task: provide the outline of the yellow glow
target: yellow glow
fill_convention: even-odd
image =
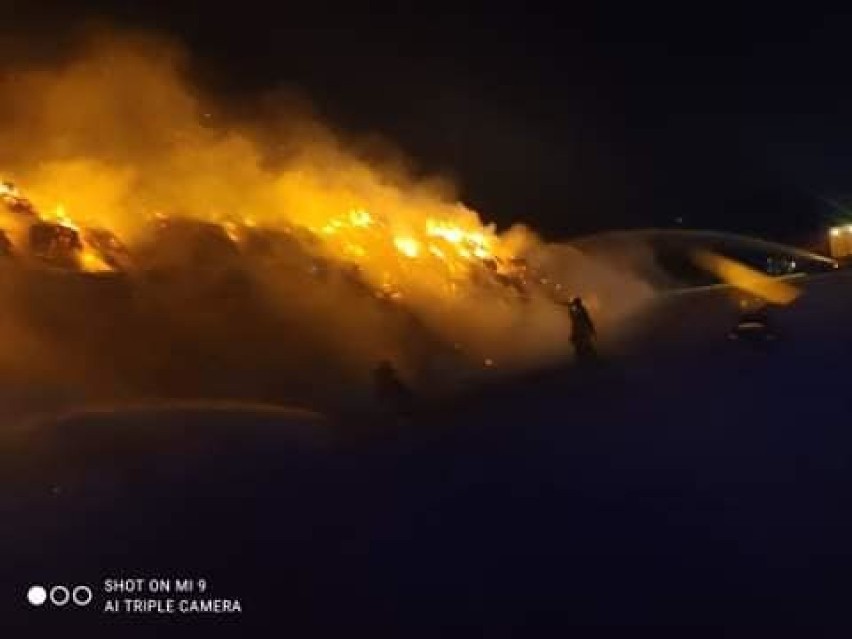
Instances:
[[[440,259],[445,259],[445,253],[438,247],[434,245],[429,245],[429,251],[436,257]]]
[[[353,226],[363,228],[368,226],[373,222],[372,217],[369,212],[363,209],[355,209],[350,212],[350,220]]]
[[[429,236],[440,237],[451,243],[458,243],[463,239],[464,235],[463,231],[459,228],[445,224],[433,219],[427,219],[426,227],[426,231]]]
[[[409,258],[416,258],[420,252],[420,245],[416,240],[410,237],[394,237],[394,243],[398,251]]]
[[[365,257],[367,253],[364,248],[358,245],[354,244],[348,244],[345,248],[346,252],[351,255],[358,257]]]
[[[91,272],[106,272],[114,270],[85,240],[81,235],[79,238],[83,248],[78,257],[79,268],[84,271]],[[81,230],[80,225],[69,215],[65,206],[60,203],[54,207],[52,214],[41,216],[42,221],[59,225],[73,230],[79,234]]]
[[[235,242],[239,242],[240,238],[238,229],[237,225],[233,222],[225,222],[221,225],[230,239]]]
[[[692,255],[696,264],[719,277],[723,281],[766,301],[780,305],[787,305],[794,301],[800,294],[799,289],[786,281],[771,277],[731,259],[709,251],[697,251]]]
[[[80,256],[80,267],[87,272],[108,272],[113,270],[113,268],[94,252],[86,247]]]
[[[67,228],[70,228],[76,231],[79,231],[79,226],[68,216],[65,207],[59,203],[54,210],[53,219],[48,218],[44,221],[51,221],[59,224]]]
[[[448,333],[449,342],[477,343],[477,363],[494,353],[484,342],[502,334],[519,310],[505,305],[500,289],[485,282],[491,272],[511,273],[511,259],[525,254],[539,242],[533,233],[519,226],[500,233],[482,221],[477,212],[461,203],[448,182],[411,173],[405,164],[383,156],[375,163],[350,147],[347,138],[308,115],[283,111],[281,119],[210,121],[210,96],[187,84],[179,55],[144,42],[108,40],[94,45],[57,66],[18,76],[7,74],[0,79],[5,99],[0,141],[6,152],[0,183],[7,178],[21,189],[0,185],[0,196],[27,198],[40,218],[79,230],[83,246],[77,255],[80,268],[89,271],[109,270],[110,259],[87,231],[97,229],[111,232],[132,257],[152,240],[151,231],[176,218],[219,225],[244,250],[243,238],[291,235],[311,260],[357,268],[358,279],[376,295],[401,302]],[[284,290],[291,275],[279,254],[263,255],[264,284],[277,294],[280,281]],[[25,254],[26,226],[34,221],[21,214],[11,242]],[[135,263],[143,267],[143,250]]]

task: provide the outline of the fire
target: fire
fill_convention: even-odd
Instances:
[[[0,196],[7,209],[2,218],[2,233],[8,238],[10,234],[15,240],[11,243],[16,253],[26,258],[35,257],[69,267],[73,265],[85,272],[108,272],[114,270],[100,250],[90,244],[87,238],[87,230],[70,216],[64,204],[58,203],[53,207],[52,212],[43,214],[24,196],[15,184],[7,181],[0,183]]]
[[[238,227],[236,223],[230,221],[222,222],[222,227],[229,238],[234,242],[240,242],[242,238],[241,238]]]
[[[359,245],[350,243],[345,248],[347,253],[356,257],[361,258],[366,257],[367,254],[365,249]]]
[[[42,220],[49,223],[52,222],[69,229],[73,230],[79,237],[81,249],[78,256],[78,265],[82,271],[95,273],[104,272],[109,272],[114,270],[100,254],[97,250],[90,246],[84,235],[80,235],[82,230],[79,224],[72,219],[68,214],[66,208],[63,204],[58,204],[54,210],[52,216],[43,216]]]
[[[349,216],[351,222],[353,226],[358,227],[365,228],[369,226],[373,223],[373,219],[369,212],[363,209],[358,209],[350,211]]]
[[[431,237],[440,238],[455,246],[458,254],[466,259],[470,259],[471,254],[481,259],[490,259],[494,256],[491,250],[492,239],[487,236],[485,232],[479,230],[467,231],[453,224],[429,218],[426,223],[426,233]],[[492,229],[487,229],[492,232]]]
[[[80,258],[80,265],[82,270],[88,272],[110,272],[114,270],[103,258],[90,248],[86,247],[81,253]]]
[[[14,185],[8,182],[0,182],[0,197],[7,197],[14,198],[19,197],[19,193]]]
[[[75,233],[59,233],[74,251],[74,259],[62,260],[62,267],[88,271],[146,271],[154,246],[166,246],[180,268],[200,263],[241,267],[261,281],[262,295],[286,297],[303,281],[289,282],[307,274],[320,282],[347,281],[372,304],[375,297],[390,300],[451,343],[461,343],[482,362],[494,343],[505,343],[505,330],[527,321],[562,322],[559,308],[534,314],[524,305],[537,281],[516,265],[539,240],[521,226],[499,231],[482,220],[444,181],[415,173],[391,158],[361,155],[361,149],[307,113],[283,111],[250,122],[235,116],[214,121],[203,115],[211,110],[212,98],[187,83],[179,57],[153,43],[107,40],[68,58],[62,67],[20,71],[0,78],[0,93],[6,100],[0,142],[0,177],[15,181],[0,184],[0,211],[22,229],[8,235],[16,254],[26,254],[32,227],[40,221]],[[212,250],[186,245],[197,241],[212,243]],[[177,231],[171,221],[187,222]],[[10,226],[0,215],[0,230]]]
[[[21,127],[0,128],[0,143],[22,151],[7,171],[32,201],[39,218],[85,234],[87,228],[107,229],[129,247],[151,235],[152,216],[180,217],[219,225],[231,241],[240,246],[248,229],[308,233],[322,257],[358,267],[367,283],[378,291],[389,287],[402,296],[446,297],[448,290],[458,290],[475,271],[510,273],[509,261],[524,252],[524,244],[506,240],[451,194],[426,181],[373,166],[345,148],[332,132],[310,119],[305,124],[306,133],[281,138],[273,131],[242,122],[230,130],[211,127],[208,104],[175,70],[167,51],[146,49],[145,44],[108,41],[72,61],[57,74],[37,75],[25,92],[3,85],[10,95],[28,95],[27,102],[11,106],[21,108]],[[98,248],[83,241],[81,269],[100,269]],[[0,197],[23,200],[14,184],[3,183]],[[272,159],[278,147],[293,149],[283,160]],[[28,127],[37,127],[26,134],[26,144],[12,144]],[[132,117],[128,117],[127,95],[135,95]]]
[[[394,256],[410,261],[436,260],[436,264],[422,266],[424,272],[433,275],[438,271],[454,276],[469,274],[478,265],[490,265],[501,273],[507,271],[506,260],[515,258],[512,250],[502,245],[492,227],[470,228],[449,220],[427,217],[419,225],[408,222],[405,231],[398,230],[392,219],[371,213],[366,207],[354,207],[339,215],[330,215],[312,229],[320,237],[324,237],[322,251],[340,261],[353,263],[367,272],[377,274],[373,282],[377,289],[393,293],[394,299],[402,297],[401,266]],[[87,228],[72,217],[64,203],[56,203],[49,214],[35,213],[40,221],[72,230],[80,239],[81,249],[77,260],[80,269],[89,272],[105,272],[115,270],[98,247],[92,245],[87,239]],[[246,229],[257,229],[266,226],[249,215],[237,220],[231,219],[215,222],[235,245],[242,245]],[[27,202],[16,185],[3,181],[0,195],[16,202]],[[156,226],[167,224],[170,217],[161,211],[156,211],[147,218]],[[450,281],[442,284],[439,289],[453,295],[458,289],[458,282]],[[406,270],[404,276],[418,278],[417,271]],[[110,231],[117,239],[119,234]]]
[[[394,238],[394,244],[399,252],[409,258],[416,258],[420,253],[420,244],[413,238],[405,236],[401,236]]]
[[[442,260],[446,259],[445,253],[438,247],[434,245],[430,244],[429,247],[429,251],[436,257]]]
[[[460,204],[441,205],[443,216],[422,214],[418,211],[375,210],[362,204],[327,212],[317,210],[316,204],[312,203],[318,218],[307,227],[321,239],[321,249],[324,254],[334,259],[355,264],[375,289],[398,299],[427,290],[436,295],[453,297],[458,293],[460,283],[478,270],[511,275],[510,261],[518,256],[518,249],[505,243],[492,227],[482,225],[475,214]],[[305,175],[300,174],[298,186],[311,191],[311,187]],[[434,202],[427,202],[427,210],[436,208]],[[330,194],[322,193],[322,199],[328,198]]]
[[[50,222],[52,221],[60,225],[74,230],[79,232],[80,230],[79,226],[68,216],[65,208],[62,204],[58,204],[54,210],[52,218],[48,217],[43,219],[43,221]]]

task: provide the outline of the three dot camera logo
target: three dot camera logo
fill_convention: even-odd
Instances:
[[[83,585],[68,586],[62,585],[53,585],[48,588],[40,585],[31,585],[27,592],[27,599],[32,606],[41,606],[48,602],[56,607],[64,607],[70,605],[78,607],[85,607],[92,603],[93,597],[93,592],[90,587]]]

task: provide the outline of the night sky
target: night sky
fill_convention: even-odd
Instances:
[[[26,42],[32,56],[50,55],[79,21],[96,17],[118,25],[158,29],[182,39],[194,53],[206,82],[231,98],[283,85],[304,90],[320,113],[346,131],[383,134],[416,160],[422,170],[448,173],[459,183],[464,200],[500,225],[526,220],[553,239],[603,229],[675,225],[728,229],[801,242],[841,215],[825,202],[852,196],[852,81],[852,16],[779,8],[699,8],[690,4],[656,10],[645,4],[625,11],[619,4],[589,3],[581,8],[537,9],[516,2],[509,12],[492,3],[474,11],[401,3],[392,10],[358,2],[345,9],[319,3],[168,3],[70,0],[61,3],[5,2],[1,46]]]

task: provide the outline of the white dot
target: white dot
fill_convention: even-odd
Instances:
[[[27,593],[27,598],[30,603],[35,606],[41,606],[47,600],[47,592],[43,586],[35,585],[30,587]]]

